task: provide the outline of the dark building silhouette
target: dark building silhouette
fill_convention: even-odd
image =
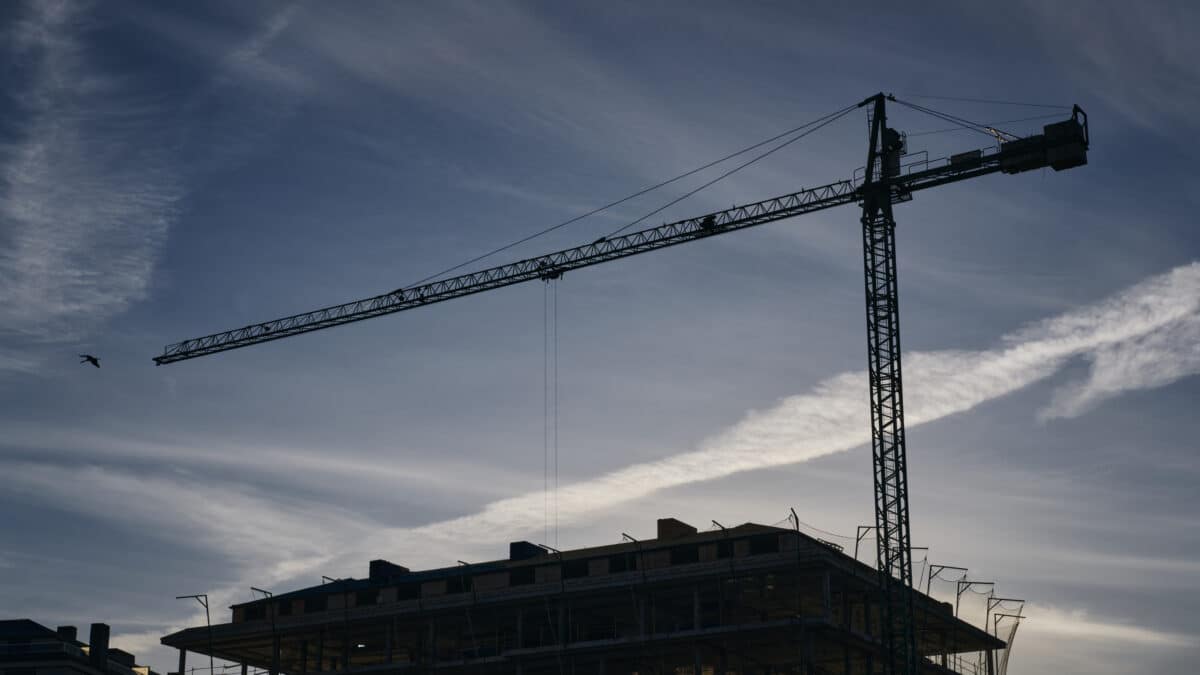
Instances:
[[[437,672],[470,675],[749,675],[838,673],[845,675],[883,672],[879,580],[875,569],[842,553],[840,548],[791,529],[752,524],[705,532],[673,519],[662,519],[655,539],[559,552],[525,542],[511,543],[507,559],[416,572],[385,560],[370,561],[368,578],[345,579],[233,606],[231,623],[190,628],[161,638],[163,644],[185,651],[209,654],[210,639],[214,656],[277,674]],[[1006,643],[953,616],[951,606],[913,590],[923,673],[995,672],[995,655]],[[969,668],[954,654],[972,654]]]
[[[61,626],[53,630],[28,619],[11,620],[0,620],[0,675],[159,675],[148,667],[137,665],[133,654],[109,646],[110,628],[102,623],[91,623],[89,643],[78,641],[76,626]]]

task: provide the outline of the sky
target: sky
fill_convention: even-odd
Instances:
[[[1009,665],[1010,673],[1185,673],[1200,657],[1200,474],[1194,406],[1200,390],[1200,261],[1193,139],[1200,96],[1200,12],[1186,3],[1021,3],[1007,11],[961,3],[926,3],[919,8],[800,6],[790,3],[4,2],[0,17],[0,504],[0,615],[54,625],[110,622],[114,641],[163,673],[175,665],[159,636],[204,621],[199,607],[174,596],[208,592],[219,620],[255,586],[279,592],[317,584],[322,575],[362,577],[374,557],[417,568],[504,557],[508,541],[526,539],[568,548],[653,536],[655,518],[673,516],[696,525],[782,522],[794,507],[806,531],[839,542],[872,519],[859,216],[851,205],[570,273],[554,285],[526,284],[300,337],[156,368],[151,360],[167,343],[392,290],[880,92],[1023,134],[1070,111],[1016,104],[1083,106],[1094,137],[1087,167],[990,176],[923,192],[896,208],[913,542],[930,548],[917,565],[955,565],[1027,604]],[[860,110],[650,218],[650,226],[849,177],[865,162],[867,119]],[[594,240],[732,168],[726,163],[485,260],[496,264]],[[991,145],[991,139],[897,105],[888,120],[931,158]],[[547,510],[546,427],[558,420],[556,509]],[[557,329],[557,416],[546,415],[547,332]],[[100,356],[101,369],[78,363],[81,352]]]

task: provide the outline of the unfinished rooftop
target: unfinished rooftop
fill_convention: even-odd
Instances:
[[[507,559],[418,571],[384,560],[371,561],[367,578],[342,579],[233,606],[230,623],[190,628],[161,638],[163,644],[180,649],[180,670],[187,652],[206,654],[274,674],[304,675],[369,672],[466,671],[521,675],[562,673],[735,675],[779,672],[857,674],[884,672],[877,571],[841,552],[840,548],[791,529],[752,524],[704,532],[674,519],[659,519],[657,538],[558,552],[526,542],[512,542]],[[1005,643],[955,616],[948,605],[912,589],[924,673],[994,672],[994,655]],[[965,663],[954,654],[977,654],[970,669],[946,664]]]

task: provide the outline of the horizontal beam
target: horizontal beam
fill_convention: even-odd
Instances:
[[[350,302],[170,344],[153,362],[163,365],[258,344],[398,312],[529,281],[555,279],[569,271],[838,206],[862,201],[862,187],[857,180],[845,180],[619,236],[599,238],[592,243]],[[876,190],[881,179],[888,182],[893,201],[907,201],[913,192],[1005,170],[1014,155],[1002,146],[959,154],[951,158],[910,164],[898,175],[875,180]],[[1077,141],[1067,140],[1039,144],[1035,152],[1023,147],[1021,170],[1027,170],[1035,164],[1048,165],[1047,153],[1058,146]],[[1086,152],[1086,142],[1078,152]],[[1029,157],[1041,157],[1031,163]]]
[[[554,279],[566,272],[605,262],[853,202],[857,199],[857,188],[848,180],[830,184],[611,238],[602,237],[589,244],[445,279],[352,302],[328,307],[168,345],[161,356],[154,358],[155,364],[162,365],[390,314],[502,287],[539,279]]]

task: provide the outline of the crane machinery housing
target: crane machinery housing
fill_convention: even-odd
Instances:
[[[870,127],[867,160],[861,178],[848,179],[622,235],[602,237],[587,244],[385,293],[380,295],[170,344],[154,362],[162,365],[236,349],[397,312],[528,281],[557,279],[565,272],[847,204],[861,205],[874,482],[874,505],[877,540],[876,560],[884,614],[883,641],[890,657],[884,668],[891,675],[914,675],[922,670],[913,621],[912,574],[897,278],[894,204],[910,201],[916,192],[994,173],[1014,174],[1046,167],[1059,171],[1086,164],[1090,138],[1086,113],[1076,104],[1069,119],[1045,125],[1042,133],[1023,137],[997,133],[998,145],[955,154],[940,160],[905,161],[906,136],[887,125],[887,103],[894,102],[988,134],[996,130],[879,93],[826,117],[829,122],[857,108],[869,108]]]

